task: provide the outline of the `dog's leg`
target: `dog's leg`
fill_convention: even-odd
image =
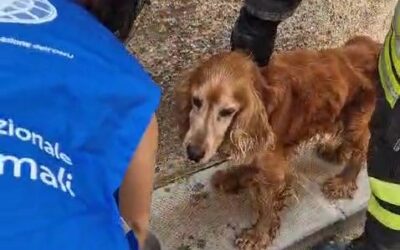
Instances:
[[[324,160],[331,163],[337,164],[341,164],[349,160],[350,156],[351,156],[351,152],[347,146],[345,144],[341,143],[332,142],[328,142],[326,143],[322,143],[317,145],[317,155],[323,159]]]
[[[331,131],[327,131],[332,137],[327,141],[318,143],[316,146],[316,152],[319,157],[328,162],[336,164],[341,164],[347,161],[350,157],[350,153],[344,146],[341,140],[337,139],[342,137],[344,128],[343,128],[342,124],[337,124]]]
[[[255,165],[259,170],[250,183],[249,190],[252,196],[253,204],[257,211],[258,215],[257,222],[250,228],[244,230],[237,238],[236,243],[239,249],[244,250],[252,250],[265,249],[274,239],[280,227],[280,218],[279,213],[284,208],[286,195],[288,196],[286,180],[287,162],[286,160],[278,159],[279,156],[274,154],[275,153],[279,154],[279,152],[265,154],[260,160],[256,160]]]
[[[343,143],[341,147],[343,151],[346,150],[350,152],[350,158],[345,164],[345,166],[341,173],[334,177],[329,179],[324,183],[323,187],[323,191],[327,198],[331,199],[352,198],[357,188],[356,180],[359,173],[365,161],[368,146],[369,134],[369,130],[365,129],[359,138],[357,143],[353,141],[353,144],[347,142]]]
[[[266,186],[252,187],[251,191],[256,207],[257,205],[258,218],[255,224],[250,228],[243,230],[236,240],[236,244],[240,250],[255,250],[264,249],[269,245],[270,245],[276,236],[280,227],[280,217],[279,212],[284,208],[286,195],[286,188],[283,184],[282,186],[277,185],[275,186]]]
[[[357,188],[356,179],[366,159],[370,134],[369,129],[369,123],[374,107],[374,102],[367,98],[362,99],[358,99],[358,103],[350,106],[345,112],[344,117],[344,123],[345,125],[343,133],[343,141],[336,151],[336,154],[340,155],[345,159],[349,159],[345,161],[345,166],[341,173],[334,177],[327,180],[324,184],[322,189],[327,198],[331,199],[352,198]]]
[[[211,182],[214,188],[229,194],[237,194],[241,190],[249,187],[253,183],[256,178],[255,177],[260,171],[260,169],[254,166],[248,165],[235,167],[225,171],[221,170],[217,171],[213,176]]]

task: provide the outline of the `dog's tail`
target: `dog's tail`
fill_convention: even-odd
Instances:
[[[347,56],[353,66],[358,69],[363,73],[371,76],[376,79],[378,72],[378,65],[379,55],[382,48],[382,44],[378,43],[371,38],[367,36],[355,36],[346,42],[344,46],[346,56]]]

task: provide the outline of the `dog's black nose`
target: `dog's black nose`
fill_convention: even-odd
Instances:
[[[206,152],[199,147],[190,145],[187,148],[187,154],[189,159],[193,161],[198,162],[204,157],[205,153]]]

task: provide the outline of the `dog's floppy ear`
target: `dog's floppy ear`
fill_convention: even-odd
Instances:
[[[191,101],[192,96],[191,91],[191,87],[189,79],[189,73],[185,73],[183,78],[178,84],[175,88],[175,100],[176,110],[177,114],[175,115],[179,128],[180,133],[180,137],[183,138],[188,130],[190,125],[189,120],[189,114],[192,108]]]
[[[255,86],[260,86],[261,76],[257,70],[254,78],[254,82],[249,84],[246,95],[247,95],[246,102],[243,108],[235,119],[230,134],[230,139],[233,145],[232,159],[238,162],[245,163],[256,153],[263,150],[273,149],[275,145],[275,136],[270,125],[267,112],[259,92]]]

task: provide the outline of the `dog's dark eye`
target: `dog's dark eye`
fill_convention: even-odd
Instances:
[[[202,105],[202,101],[197,97],[193,97],[193,101],[192,99],[193,104],[196,108],[200,109]]]
[[[227,109],[223,109],[219,112],[219,116],[224,117],[228,117],[232,115],[235,111],[233,108],[229,108]]]

